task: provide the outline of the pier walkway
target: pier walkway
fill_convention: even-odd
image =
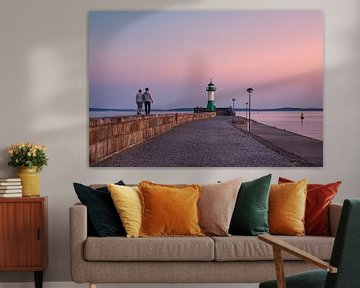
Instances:
[[[118,167],[283,167],[296,166],[298,162],[292,162],[292,159],[285,157],[288,155],[275,152],[272,148],[258,140],[251,135],[231,123],[232,117],[224,116],[219,116],[214,118],[186,123],[182,124],[167,132],[116,154],[110,158],[98,163],[93,166]]]
[[[296,166],[302,166],[323,167],[323,141],[317,140],[288,131],[259,123],[255,121],[251,121],[251,133],[252,137],[262,143],[269,148],[284,156],[292,162]],[[236,117],[235,126],[246,132],[245,118],[240,117]]]

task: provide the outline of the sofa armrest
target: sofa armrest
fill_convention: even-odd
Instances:
[[[331,203],[329,207],[329,213],[330,231],[330,235],[334,237],[336,236],[338,225],[340,218],[342,208],[342,204]]]
[[[76,204],[69,209],[70,231],[70,262],[71,274],[73,281],[80,283],[85,282],[86,278],[86,265],[85,260],[83,254],[83,246],[84,242],[87,238],[87,206],[80,204]]]

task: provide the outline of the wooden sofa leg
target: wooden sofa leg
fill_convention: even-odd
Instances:
[[[96,288],[96,283],[89,283],[89,288]]]

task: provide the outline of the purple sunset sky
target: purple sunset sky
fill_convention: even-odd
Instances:
[[[202,11],[195,12],[177,11],[94,11],[89,13],[88,23],[89,43],[89,108],[111,108],[122,109],[135,108],[135,95],[138,89],[149,87],[154,99],[154,108],[167,109],[187,107],[206,106],[207,102],[206,86],[211,77],[217,88],[215,99],[217,107],[227,107],[232,105],[232,98],[236,98],[235,107],[244,107],[247,100],[246,88],[253,87],[252,108],[307,107],[323,108],[323,14],[319,11]]]

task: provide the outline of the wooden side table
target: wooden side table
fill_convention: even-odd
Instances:
[[[27,198],[0,198],[0,271],[30,271],[34,272],[36,288],[41,288],[43,280],[43,272],[47,265],[47,197],[31,197]]]

